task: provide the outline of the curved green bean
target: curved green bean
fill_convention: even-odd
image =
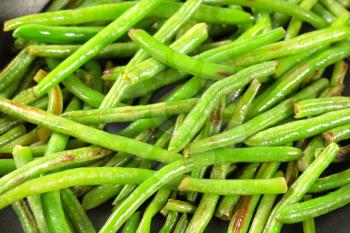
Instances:
[[[182,54],[178,53],[174,50],[154,39],[146,32],[140,29],[134,29],[129,31],[129,36],[138,46],[142,48],[150,54],[155,58],[168,66],[199,77],[211,79],[218,80],[232,75],[234,71],[234,67],[207,62],[202,60],[198,60]],[[125,70],[122,76],[124,80],[132,82],[136,77],[139,77],[138,73],[134,70],[131,71]]]

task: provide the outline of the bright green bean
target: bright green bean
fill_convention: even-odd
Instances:
[[[302,223],[303,227],[303,232],[306,233],[316,233],[315,223],[314,218],[307,218],[309,219],[305,219]],[[303,199],[305,201],[310,200],[312,198],[311,195],[305,195]]]
[[[335,157],[339,149],[338,144],[333,143],[328,145],[318,158],[304,171],[292,185],[287,192],[283,197],[277,204],[272,211],[268,220],[265,228],[263,232],[265,233],[280,232],[282,225],[275,217],[282,210],[287,206],[295,203],[301,200],[301,199],[306,193],[324,170],[325,170]]]
[[[63,116],[78,122],[85,124],[94,124],[114,122],[118,122],[133,121],[139,119],[157,117],[170,117],[170,116],[182,113],[187,113],[194,107],[198,100],[196,99],[187,99],[189,100],[184,100],[168,102],[164,102],[153,104],[147,105],[129,106],[111,109],[100,109],[86,110],[74,111],[69,113],[63,114]]]
[[[324,20],[330,24],[334,22],[336,19],[336,17],[321,4],[320,3],[316,3],[312,9],[314,12],[323,18],[324,18]]]
[[[25,134],[26,133],[26,129],[24,125],[21,124],[21,125],[15,127],[11,129],[7,132],[0,136],[0,146],[3,146],[9,143],[19,137]]]
[[[162,228],[160,229],[159,233],[170,233],[174,227],[177,221],[178,217],[178,213],[176,212],[169,212],[167,216],[166,221]]]
[[[196,76],[211,79],[218,80],[232,75],[235,69],[233,67],[224,65],[217,64],[195,59],[185,55],[178,53],[174,50],[154,39],[146,32],[140,29],[129,30],[129,36],[138,46],[142,48],[150,54],[155,58],[168,66]],[[140,76],[134,71],[130,72],[126,70],[122,77],[124,80],[132,82],[135,78]]]
[[[168,199],[168,200],[161,211],[161,213],[166,215],[169,212],[188,213],[194,213],[196,209],[196,206],[188,202],[172,199]]]
[[[75,27],[48,26],[43,25],[31,24],[26,24],[16,29],[13,33],[13,37],[38,42],[56,44],[73,44],[86,41],[91,38],[100,31],[103,27],[81,27],[83,26]]]
[[[303,120],[300,120],[278,126],[262,131],[245,140],[246,145],[284,145],[288,143],[310,137],[321,133],[338,126],[349,124],[350,120],[348,114],[350,113],[350,109],[344,109],[323,114],[319,116]]]
[[[328,84],[328,80],[324,79],[320,79],[312,84],[289,99],[281,103],[275,107],[251,119],[245,123],[234,128],[226,131],[220,134],[192,143],[187,149],[187,153],[193,153],[210,150],[216,148],[222,147],[235,144],[243,141],[250,136],[259,131],[267,128],[293,115],[292,103],[299,100],[311,98],[316,97],[320,91],[324,89]]]
[[[293,223],[302,221],[308,218],[316,217],[322,215],[339,208],[346,205],[350,202],[350,194],[349,196],[350,190],[349,191],[350,185],[345,185],[337,190],[310,200],[299,203],[297,203],[287,206],[278,213],[277,213],[276,217],[279,221],[287,223]]]
[[[177,133],[175,138],[171,141],[169,146],[169,150],[178,151],[182,150],[191,141],[193,137],[199,130],[202,126],[204,122],[222,96],[240,88],[248,84],[252,80],[266,77],[274,73],[276,66],[276,62],[268,62],[253,66],[252,66],[241,71],[236,74],[224,79],[217,82],[208,88],[206,92],[202,96],[200,100],[191,112],[187,116]]]
[[[349,124],[345,124],[345,125],[338,127],[334,128],[323,133],[322,134],[323,138],[325,138],[328,143],[334,142],[338,142],[343,141],[350,138],[350,126]]]
[[[287,1],[277,0],[256,0],[252,1],[248,0],[206,0],[203,2],[210,3],[225,4],[246,6],[255,8],[265,10],[283,13],[288,15],[293,16],[298,19],[309,23],[317,28],[323,28],[329,25],[320,17],[312,12],[304,10],[304,9],[297,5]]]
[[[185,233],[188,223],[188,218],[186,213],[184,213],[179,219],[177,223],[173,232],[174,233]]]
[[[6,31],[15,29],[22,25],[27,24],[56,25],[79,24],[97,21],[113,20],[120,16],[125,12],[137,4],[137,2],[122,2],[124,3],[108,4],[89,7],[81,9],[60,11],[47,13],[43,13],[25,16],[6,21],[4,28]],[[207,5],[203,5],[192,15],[191,19],[201,21],[201,22],[216,23],[238,24],[252,21],[252,17],[247,13],[241,10],[229,9],[209,6]],[[153,16],[163,18],[170,18],[182,5],[182,3],[168,2],[164,2],[149,12],[149,16]]]
[[[318,179],[309,191],[313,193],[317,193],[322,192],[340,187],[341,187],[348,184],[349,183],[350,175],[350,170],[348,169],[341,172],[337,173]]]
[[[349,37],[350,32],[349,27],[345,26],[338,26],[336,27],[331,27],[303,34],[290,40],[278,42],[258,48],[242,56],[240,56],[233,60],[234,64],[238,66],[246,66],[273,59],[285,56],[296,54],[302,52],[306,52],[321,46],[327,45],[331,43],[337,42]]]
[[[350,107],[350,98],[348,97],[322,97],[324,98],[320,98],[304,100],[298,102],[294,105],[295,117],[297,118],[310,117],[320,115],[325,113]]]
[[[350,15],[347,9],[342,6],[338,1],[332,0],[320,0],[320,3],[325,6],[328,10],[336,16],[338,17],[342,16],[346,16],[348,19],[349,20]]]
[[[309,165],[314,161],[315,157],[315,150],[318,148],[324,147],[325,146],[325,142],[322,137],[318,136],[312,138],[303,152],[303,156],[298,159],[298,167],[300,171],[304,172]]]
[[[140,212],[135,212],[127,221],[124,226],[123,231],[122,229],[122,233],[132,233],[136,232],[138,224],[139,224],[140,220]]]

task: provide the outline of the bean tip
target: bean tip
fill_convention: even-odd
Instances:
[[[130,29],[128,32],[129,37],[131,38],[135,37],[135,35],[139,32],[143,30],[140,29]]]

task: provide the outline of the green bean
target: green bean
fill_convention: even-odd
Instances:
[[[31,64],[35,59],[36,58],[32,56],[27,53],[25,49],[21,51],[16,55],[16,56],[4,69],[0,74],[0,91],[3,91],[6,87],[7,89],[9,85],[16,80],[21,78],[26,72],[29,68]]]
[[[108,4],[73,10],[67,10],[47,13],[43,13],[25,16],[6,21],[4,27],[4,31],[13,30],[25,24],[30,24],[53,25],[65,25],[69,24],[71,25],[99,21],[113,20],[120,16],[125,12],[137,4],[137,2],[122,2],[124,3]],[[252,17],[246,12],[239,10],[214,7],[206,5],[202,5],[192,16],[191,19],[193,20],[210,23],[216,23],[239,24],[253,21]],[[148,13],[150,16],[162,18],[170,18],[182,5],[182,3],[168,2],[164,2]]]
[[[330,24],[331,23],[333,23],[336,19],[336,17],[321,4],[320,3],[316,3],[312,9],[314,12],[323,18],[324,18],[325,21]]]
[[[307,33],[286,41],[278,42],[258,48],[248,53],[233,60],[233,64],[240,66],[246,66],[258,63],[264,61],[281,57],[309,51],[320,46],[327,45],[335,42],[340,41],[348,37],[350,32],[349,27],[343,26],[339,26],[337,27],[330,27],[326,29],[319,30]]]
[[[295,180],[298,176],[299,172],[297,161],[292,161],[287,164],[287,165],[285,173],[285,177],[287,185],[290,186]]]
[[[287,74],[279,80],[271,87],[272,91],[259,101],[255,104],[252,110],[252,114],[256,114],[265,111],[289,94],[298,87],[305,78],[310,75],[314,72],[331,64],[347,56],[348,52],[350,55],[350,46],[347,46],[344,42],[334,47],[326,50],[316,55],[305,64],[302,64],[298,67],[293,70],[293,72]]]
[[[218,80],[232,75],[234,68],[229,66],[223,65],[207,62],[201,60],[197,60],[188,56],[178,53],[174,50],[162,44],[158,41],[154,39],[146,32],[140,29],[134,29],[129,31],[129,36],[137,45],[145,50],[149,53],[155,58],[165,64],[173,68],[179,69],[184,72],[200,77]],[[122,78],[126,80],[134,80],[139,75],[135,74],[131,75],[128,71],[123,71],[128,73],[123,74]]]
[[[328,10],[336,16],[345,16],[349,18],[350,15],[347,9],[342,6],[341,4],[336,1],[332,0],[320,0],[320,3],[324,5]]]
[[[133,121],[139,119],[157,117],[170,117],[170,116],[182,113],[186,113],[190,111],[198,101],[197,99],[187,99],[189,100],[184,100],[168,102],[164,102],[153,104],[147,105],[129,106],[117,108],[109,109],[101,109],[85,110],[75,111],[68,113],[63,114],[63,116],[78,122],[85,124],[94,124],[114,122],[122,122]]]
[[[349,177],[350,173],[349,169],[348,169],[341,172],[336,173],[322,178],[318,179],[315,183],[310,189],[309,191],[313,193],[317,193],[326,191],[347,185],[349,182]]]
[[[20,125],[15,127],[11,129],[7,132],[0,136],[0,146],[3,146],[9,143],[19,137],[25,134],[26,132],[26,128],[22,124]]]
[[[250,224],[253,218],[253,215],[260,199],[261,195],[254,195],[250,196],[243,196],[240,200],[231,219],[228,229],[228,232],[247,232]],[[260,179],[263,178],[270,178],[274,176],[277,170],[281,163],[275,162],[270,163],[263,163],[256,175],[256,178]]]
[[[275,13],[274,13],[272,17],[273,23],[276,26],[285,26],[288,22],[290,18],[291,17],[287,14],[285,14],[277,12]],[[286,0],[290,3],[295,4],[299,4],[301,0]]]
[[[298,35],[302,25],[302,21],[299,20],[293,17],[290,21],[288,27],[286,35],[285,40],[288,40],[297,36]],[[298,5],[305,10],[309,11],[314,5],[314,4],[318,2],[317,0],[304,0]]]
[[[240,196],[238,195],[234,195],[230,196],[224,196],[216,212],[216,216],[224,220],[229,220],[231,217],[233,213],[234,209],[240,198]],[[253,178],[254,175],[260,164],[256,163],[252,163],[244,167],[242,173],[236,178],[241,179],[249,179]]]
[[[34,217],[30,211],[30,210],[25,201],[21,200],[21,201],[14,202],[12,205],[12,208],[17,216],[21,224],[22,228],[25,233],[38,233],[40,232],[36,223]]]
[[[236,107],[236,109],[239,111],[235,111],[228,123],[227,128],[230,129],[239,125],[243,123],[244,119],[245,119],[250,107],[253,100],[257,94],[261,84],[258,80],[253,80],[253,81],[246,91],[243,96],[239,101]]]
[[[224,79],[217,82],[208,88],[206,92],[202,96],[200,100],[191,112],[187,115],[185,120],[181,127],[176,135],[175,139],[171,141],[169,146],[169,150],[178,151],[182,150],[191,140],[201,127],[206,119],[210,113],[222,96],[244,86],[253,80],[266,77],[274,73],[276,66],[276,62],[268,62],[253,66],[252,66],[241,71],[236,74]]]
[[[348,117],[350,110],[348,109],[344,109],[323,114],[319,116],[303,120],[300,120],[278,126],[262,131],[245,140],[246,145],[284,145],[287,143],[306,138],[313,136],[326,131],[335,127],[343,125],[350,123]]]
[[[0,189],[0,194],[22,183],[31,178],[47,172],[52,171],[58,168],[62,168],[70,165],[81,164],[88,161],[93,161],[101,158],[112,153],[107,150],[95,147],[88,147],[56,153],[46,157],[39,158],[12,172],[1,178],[0,181],[1,186]],[[12,160],[2,160],[1,165],[9,164],[6,166],[11,168],[15,165]]]
[[[298,159],[298,167],[301,172],[305,171],[315,159],[315,151],[317,148],[324,147],[325,143],[325,142],[322,137],[318,136],[312,138],[303,152],[303,156]]]
[[[310,188],[320,175],[328,166],[332,162],[336,155],[339,149],[338,145],[334,143],[328,145],[318,158],[302,173],[289,189],[287,193],[283,197],[277,204],[272,211],[268,220],[265,228],[263,232],[266,233],[275,232],[279,232],[282,226],[282,224],[275,218],[278,213],[289,205],[297,202],[301,200],[301,199]]]
[[[298,102],[294,105],[295,117],[297,118],[310,117],[320,115],[329,112],[337,110],[345,109],[350,107],[350,98],[348,97],[324,97],[322,98],[303,100],[299,102]]]
[[[140,212],[135,212],[127,221],[124,226],[123,231],[122,229],[122,233],[132,233],[136,232],[138,224],[139,224],[140,220]]]
[[[168,189],[160,189],[146,209],[136,232],[138,233],[147,232],[151,232],[151,222],[153,217],[159,212],[166,202],[172,190]],[[171,216],[170,220],[173,220],[174,214],[172,213],[176,213],[176,220],[177,218],[177,212],[171,212],[171,210],[169,214],[168,212],[168,216]]]
[[[27,196],[28,203],[31,209],[36,220],[36,222],[40,231],[40,232],[47,233],[49,232],[48,225],[47,225],[40,196],[29,196],[28,198]],[[17,168],[23,167],[26,164],[32,161],[33,159],[31,149],[28,147],[15,146],[13,150],[13,155]]]
[[[168,200],[161,211],[162,214],[166,216],[168,212],[189,213],[194,213],[196,209],[196,206],[188,202],[172,199],[168,199]]]
[[[109,133],[87,126],[77,123],[62,117],[53,115],[38,109],[17,104],[11,101],[1,98],[0,99],[0,108],[2,112],[5,112],[10,115],[32,123],[39,124],[52,130],[60,133],[72,136],[84,141],[117,151],[124,152],[137,155],[151,160],[168,161],[168,162],[173,161],[182,157],[181,155],[158,148],[151,145],[121,136],[116,135]]]
[[[260,202],[257,208],[255,215],[249,228],[249,233],[261,233],[265,225],[269,215],[272,209],[277,197],[278,196],[274,194],[270,194],[268,195],[264,195],[260,201]],[[274,177],[283,177],[283,173],[281,172],[277,172]]]
[[[13,37],[20,38],[37,42],[57,44],[72,44],[83,42],[85,42],[99,32],[103,27],[81,27],[83,26],[75,27],[49,26],[44,25],[30,24],[26,24],[16,29],[13,33]]]
[[[161,0],[144,0],[139,2],[133,7],[126,11],[113,22],[99,32],[74,53],[61,63],[53,70],[37,85],[33,89],[35,96],[41,96],[54,86],[71,75],[76,70],[94,57],[108,45],[117,39],[132,26],[144,17],[158,5],[161,3]]]
[[[284,149],[278,148],[268,148],[270,149],[262,148],[257,149],[247,148],[242,149],[234,148],[236,149],[222,149],[208,153],[193,155],[189,158],[182,159],[165,166],[151,176],[136,188],[133,193],[120,204],[114,211],[100,231],[101,232],[105,232],[116,231],[135,210],[156,191],[169,181],[190,171],[195,167],[209,166],[210,164],[221,163],[229,163],[236,162],[241,159],[252,162],[257,160],[262,161],[263,157],[269,161],[277,159],[289,160],[299,156],[299,150],[293,148],[294,152],[291,151],[289,156]],[[244,149],[244,154],[243,159],[238,153]],[[275,157],[282,155],[275,152],[282,152],[284,153],[283,157]],[[232,150],[237,152],[233,158],[232,154]],[[254,156],[250,155],[253,151]],[[257,155],[257,153],[262,153],[261,155]],[[1,197],[0,202],[4,199]],[[271,153],[267,153],[269,149]],[[287,150],[293,149],[291,148]]]
[[[162,228],[160,229],[159,233],[170,233],[174,227],[177,221],[178,217],[178,213],[176,212],[169,212],[167,216],[166,221]]]
[[[286,100],[275,107],[251,119],[245,123],[234,128],[226,131],[222,133],[193,143],[187,148],[187,153],[193,153],[210,150],[216,148],[222,147],[235,144],[243,141],[250,136],[259,131],[267,128],[293,115],[293,111],[292,104],[293,102],[314,97],[316,97],[321,90],[325,88],[328,84],[328,80],[324,79],[320,79],[309,86],[291,98]]]
[[[79,232],[96,232],[91,222],[77,199],[74,194],[70,189],[64,189],[60,191],[63,207],[65,211],[69,217],[71,219],[74,226],[78,231]]]
[[[55,58],[59,58],[63,59],[71,55],[79,49],[82,45],[29,45],[27,48],[28,53],[33,56],[42,57]],[[125,58],[133,56],[136,52],[138,48],[134,43],[130,42],[121,42],[119,43],[114,43],[108,46],[95,56],[98,58]]]
[[[208,3],[225,4],[246,6],[255,8],[265,10],[283,13],[288,15],[293,16],[298,19],[309,23],[316,28],[323,28],[329,25],[320,17],[312,12],[304,10],[304,9],[297,5],[287,1],[275,0],[257,0],[253,1],[245,0],[206,0],[203,2]]]
[[[331,86],[334,86],[341,85],[344,83],[344,79],[348,70],[348,65],[347,63],[343,61],[338,61],[340,62],[335,63],[332,74],[330,81]]]
[[[334,128],[323,133],[322,134],[323,138],[325,138],[328,143],[333,142],[338,142],[343,141],[349,138],[350,138],[350,134],[349,129],[350,125],[348,124],[346,124],[339,127]]]
[[[185,233],[188,223],[188,218],[186,213],[184,214],[182,214],[182,215],[179,219],[177,223],[173,232],[174,233]]]
[[[316,233],[315,224],[314,219],[312,218],[307,218],[309,219],[305,219],[302,224],[303,224],[303,232],[306,233]],[[305,201],[310,200],[312,198],[311,195],[307,195],[303,198],[304,200]]]
[[[310,200],[299,203],[292,204],[287,206],[278,213],[277,213],[276,217],[280,222],[290,223],[299,222],[309,218],[316,217],[322,215],[339,208],[348,204],[350,200],[349,197],[349,191],[350,185],[345,185],[337,190]]]

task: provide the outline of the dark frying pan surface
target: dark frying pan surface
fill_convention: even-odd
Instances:
[[[350,209],[350,205],[349,205],[338,210],[318,218],[316,220],[317,233],[346,233],[350,232],[350,221],[349,217]],[[48,1],[49,0],[0,0],[0,21],[2,22],[7,19],[28,14],[35,13],[41,11]],[[20,233],[22,230],[18,220],[12,209],[8,207],[0,211],[0,233]],[[3,67],[13,55],[11,52],[12,42],[10,34],[1,32],[0,35],[0,67]],[[103,224],[110,213],[111,209],[111,202],[87,212],[97,229]],[[228,223],[214,219],[207,228],[206,233],[225,233]],[[282,233],[302,233],[301,224],[296,224],[292,225],[286,225],[283,229]],[[158,232],[165,220],[159,215],[155,220],[152,228],[152,232]],[[336,171],[348,167],[348,164],[343,164],[341,168],[334,168],[331,170]],[[350,92],[350,88],[347,88],[346,92],[347,96]],[[346,81],[349,85],[349,76]]]

